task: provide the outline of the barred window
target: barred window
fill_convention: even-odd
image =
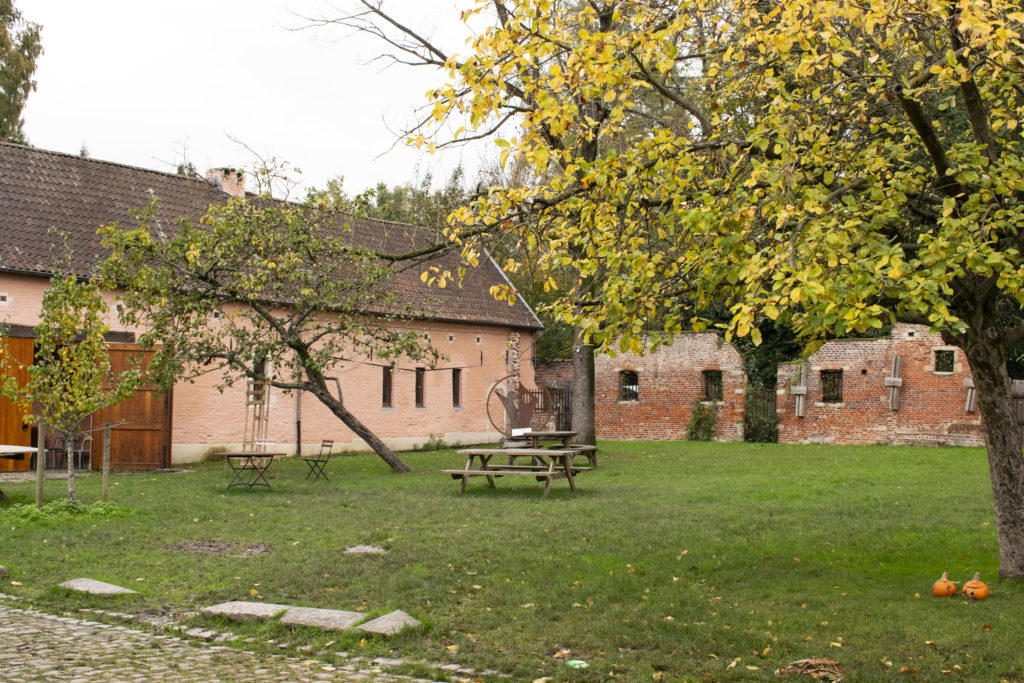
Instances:
[[[934,372],[954,372],[955,368],[955,352],[952,350],[935,350],[934,355]]]
[[[706,370],[702,372],[703,378],[703,400],[710,401],[721,401],[723,398],[723,374],[721,370]]]
[[[635,401],[639,400],[639,382],[638,373],[634,371],[622,371],[620,374],[620,400],[625,401]]]
[[[842,402],[843,398],[843,370],[821,370],[821,383],[822,401],[834,403]]]

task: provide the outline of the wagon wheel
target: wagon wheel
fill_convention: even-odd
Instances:
[[[511,431],[514,422],[513,417],[515,406],[510,412],[509,399],[509,386],[508,381],[517,375],[509,374],[495,381],[488,391],[486,403],[486,410],[489,422],[503,437],[507,438],[511,437]]]

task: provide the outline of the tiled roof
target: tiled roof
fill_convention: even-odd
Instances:
[[[116,222],[131,226],[133,212],[145,207],[153,196],[160,200],[154,226],[172,232],[179,216],[198,220],[210,204],[226,200],[222,191],[204,180],[0,142],[0,270],[43,275],[49,274],[55,256],[51,226],[70,235],[77,273],[85,275],[104,254],[95,231],[101,226]],[[503,273],[490,259],[484,259],[478,268],[469,269],[461,287],[429,288],[419,279],[424,268],[431,265],[454,269],[458,264],[458,254],[448,253],[423,264],[396,266],[393,286],[401,301],[419,305],[426,299],[435,319],[537,329],[542,327],[533,312],[520,300],[513,306],[493,299],[489,292],[490,286],[507,282]],[[429,244],[433,237],[430,229],[379,220],[357,220],[352,223],[352,242],[385,253],[405,253]]]

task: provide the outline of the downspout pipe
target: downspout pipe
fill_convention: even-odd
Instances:
[[[298,389],[296,392],[296,456],[302,456],[302,438],[301,427],[302,405],[302,390]]]

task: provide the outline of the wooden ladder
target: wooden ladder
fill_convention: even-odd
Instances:
[[[276,444],[267,438],[270,409],[270,403],[271,387],[269,382],[257,382],[251,379],[247,381],[245,423],[242,448],[243,452],[266,452],[275,448]],[[276,465],[274,469],[275,478],[277,478]]]

